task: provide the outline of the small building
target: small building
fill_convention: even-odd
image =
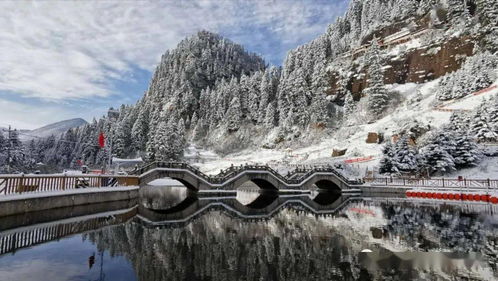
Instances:
[[[112,107],[110,108],[109,109],[107,114],[109,119],[114,119],[114,120],[119,118],[119,114],[120,114],[119,110],[115,109]]]
[[[114,170],[115,174],[122,172],[126,173],[133,170],[137,165],[140,165],[144,163],[144,162],[141,157],[133,159],[126,159],[114,157],[112,159],[112,167]]]

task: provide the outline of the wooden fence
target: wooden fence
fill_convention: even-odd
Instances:
[[[28,192],[37,192],[56,191],[90,187],[102,187],[121,186],[138,185],[139,181],[138,177],[132,176],[102,175],[22,175],[0,175],[0,195],[18,194]]]
[[[395,187],[399,186],[414,187],[420,187],[453,188],[481,189],[498,189],[498,180],[484,179],[452,179],[436,178],[432,179],[416,178],[384,178],[364,178],[365,183],[374,186],[391,186]]]

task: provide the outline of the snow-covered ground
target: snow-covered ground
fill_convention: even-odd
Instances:
[[[390,90],[399,92],[403,103],[385,117],[371,124],[354,125],[339,129],[333,137],[329,137],[316,144],[294,149],[250,149],[224,156],[216,156],[212,153],[198,153],[201,159],[194,164],[204,172],[210,174],[215,174],[231,165],[252,164],[267,164],[275,167],[282,173],[286,172],[284,165],[288,169],[296,165],[319,164],[330,164],[336,162],[343,162],[347,159],[355,159],[361,157],[373,156],[372,160],[360,163],[348,164],[358,170],[358,176],[363,176],[368,171],[374,170],[380,160],[382,145],[366,143],[367,133],[372,132],[383,133],[385,138],[389,138],[394,134],[399,133],[404,126],[417,122],[422,126],[430,126],[430,128],[436,128],[448,122],[452,112],[435,110],[435,106],[438,104],[434,92],[439,79],[421,84],[410,83],[401,85],[388,85]],[[496,158],[487,158],[478,167],[459,171],[452,176],[462,175],[471,178],[498,178],[498,162]],[[483,99],[498,94],[498,88],[476,96],[470,95],[447,106],[449,108],[471,110],[480,104]],[[344,149],[348,149],[345,155],[340,157],[331,157],[332,149]],[[498,86],[498,80],[493,84]],[[203,154],[209,156],[203,158]]]

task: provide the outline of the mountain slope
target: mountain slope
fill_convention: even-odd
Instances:
[[[73,119],[65,120],[54,123],[32,130],[26,130],[23,134],[19,136],[22,141],[28,141],[35,138],[44,138],[48,137],[52,135],[58,136],[73,128],[77,128],[88,124],[88,122],[81,118],[75,118]]]
[[[142,99],[136,105],[120,107],[115,118],[105,117],[64,136],[66,154],[63,160],[55,159],[58,165],[69,165],[80,159],[91,165],[101,165],[108,156],[94,145],[99,133],[103,131],[113,144],[113,153],[120,157],[134,157],[138,154],[148,161],[180,160],[181,151],[190,142],[224,155],[245,150],[253,152],[263,148],[277,153],[290,148],[299,149],[327,140],[343,148],[352,140],[342,138],[354,134],[355,143],[362,142],[368,132],[400,133],[395,127],[401,125],[393,119],[409,99],[418,100],[419,94],[415,91],[408,91],[399,84],[416,83],[418,90],[426,89],[431,81],[443,76],[426,94],[435,95],[445,85],[444,97],[460,97],[471,92],[455,93],[462,84],[477,83],[468,78],[475,76],[479,83],[475,89],[487,88],[494,78],[471,74],[478,69],[467,63],[469,57],[476,58],[485,53],[494,56],[496,38],[492,30],[496,23],[494,0],[426,0],[412,1],[390,0],[351,0],[349,10],[316,39],[289,52],[282,67],[267,67],[262,58],[244,51],[243,47],[210,32],[202,31],[180,42],[176,48],[164,54],[154,73],[148,89]],[[428,118],[441,113],[430,111],[439,101],[428,95],[424,100],[434,102],[426,108]],[[372,143],[372,149],[356,152],[349,150],[348,155],[379,152],[381,146]],[[374,96],[390,99],[381,103],[375,103]],[[381,104],[384,108],[373,111],[372,105]],[[471,71],[459,71],[466,63]],[[328,148],[325,154],[330,155]]]

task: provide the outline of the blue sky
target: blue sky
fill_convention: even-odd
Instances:
[[[147,88],[151,75],[160,57],[166,50],[174,48],[179,41],[202,29],[216,32],[242,45],[248,50],[259,54],[270,64],[281,65],[288,51],[315,38],[326,31],[326,27],[345,12],[349,0],[280,0],[276,1],[256,0],[201,0],[183,1],[164,1],[0,1],[0,9],[4,11],[0,17],[0,98],[0,127],[8,125],[25,129],[31,129],[65,119],[81,117],[89,121],[104,114],[109,107],[135,103]]]

